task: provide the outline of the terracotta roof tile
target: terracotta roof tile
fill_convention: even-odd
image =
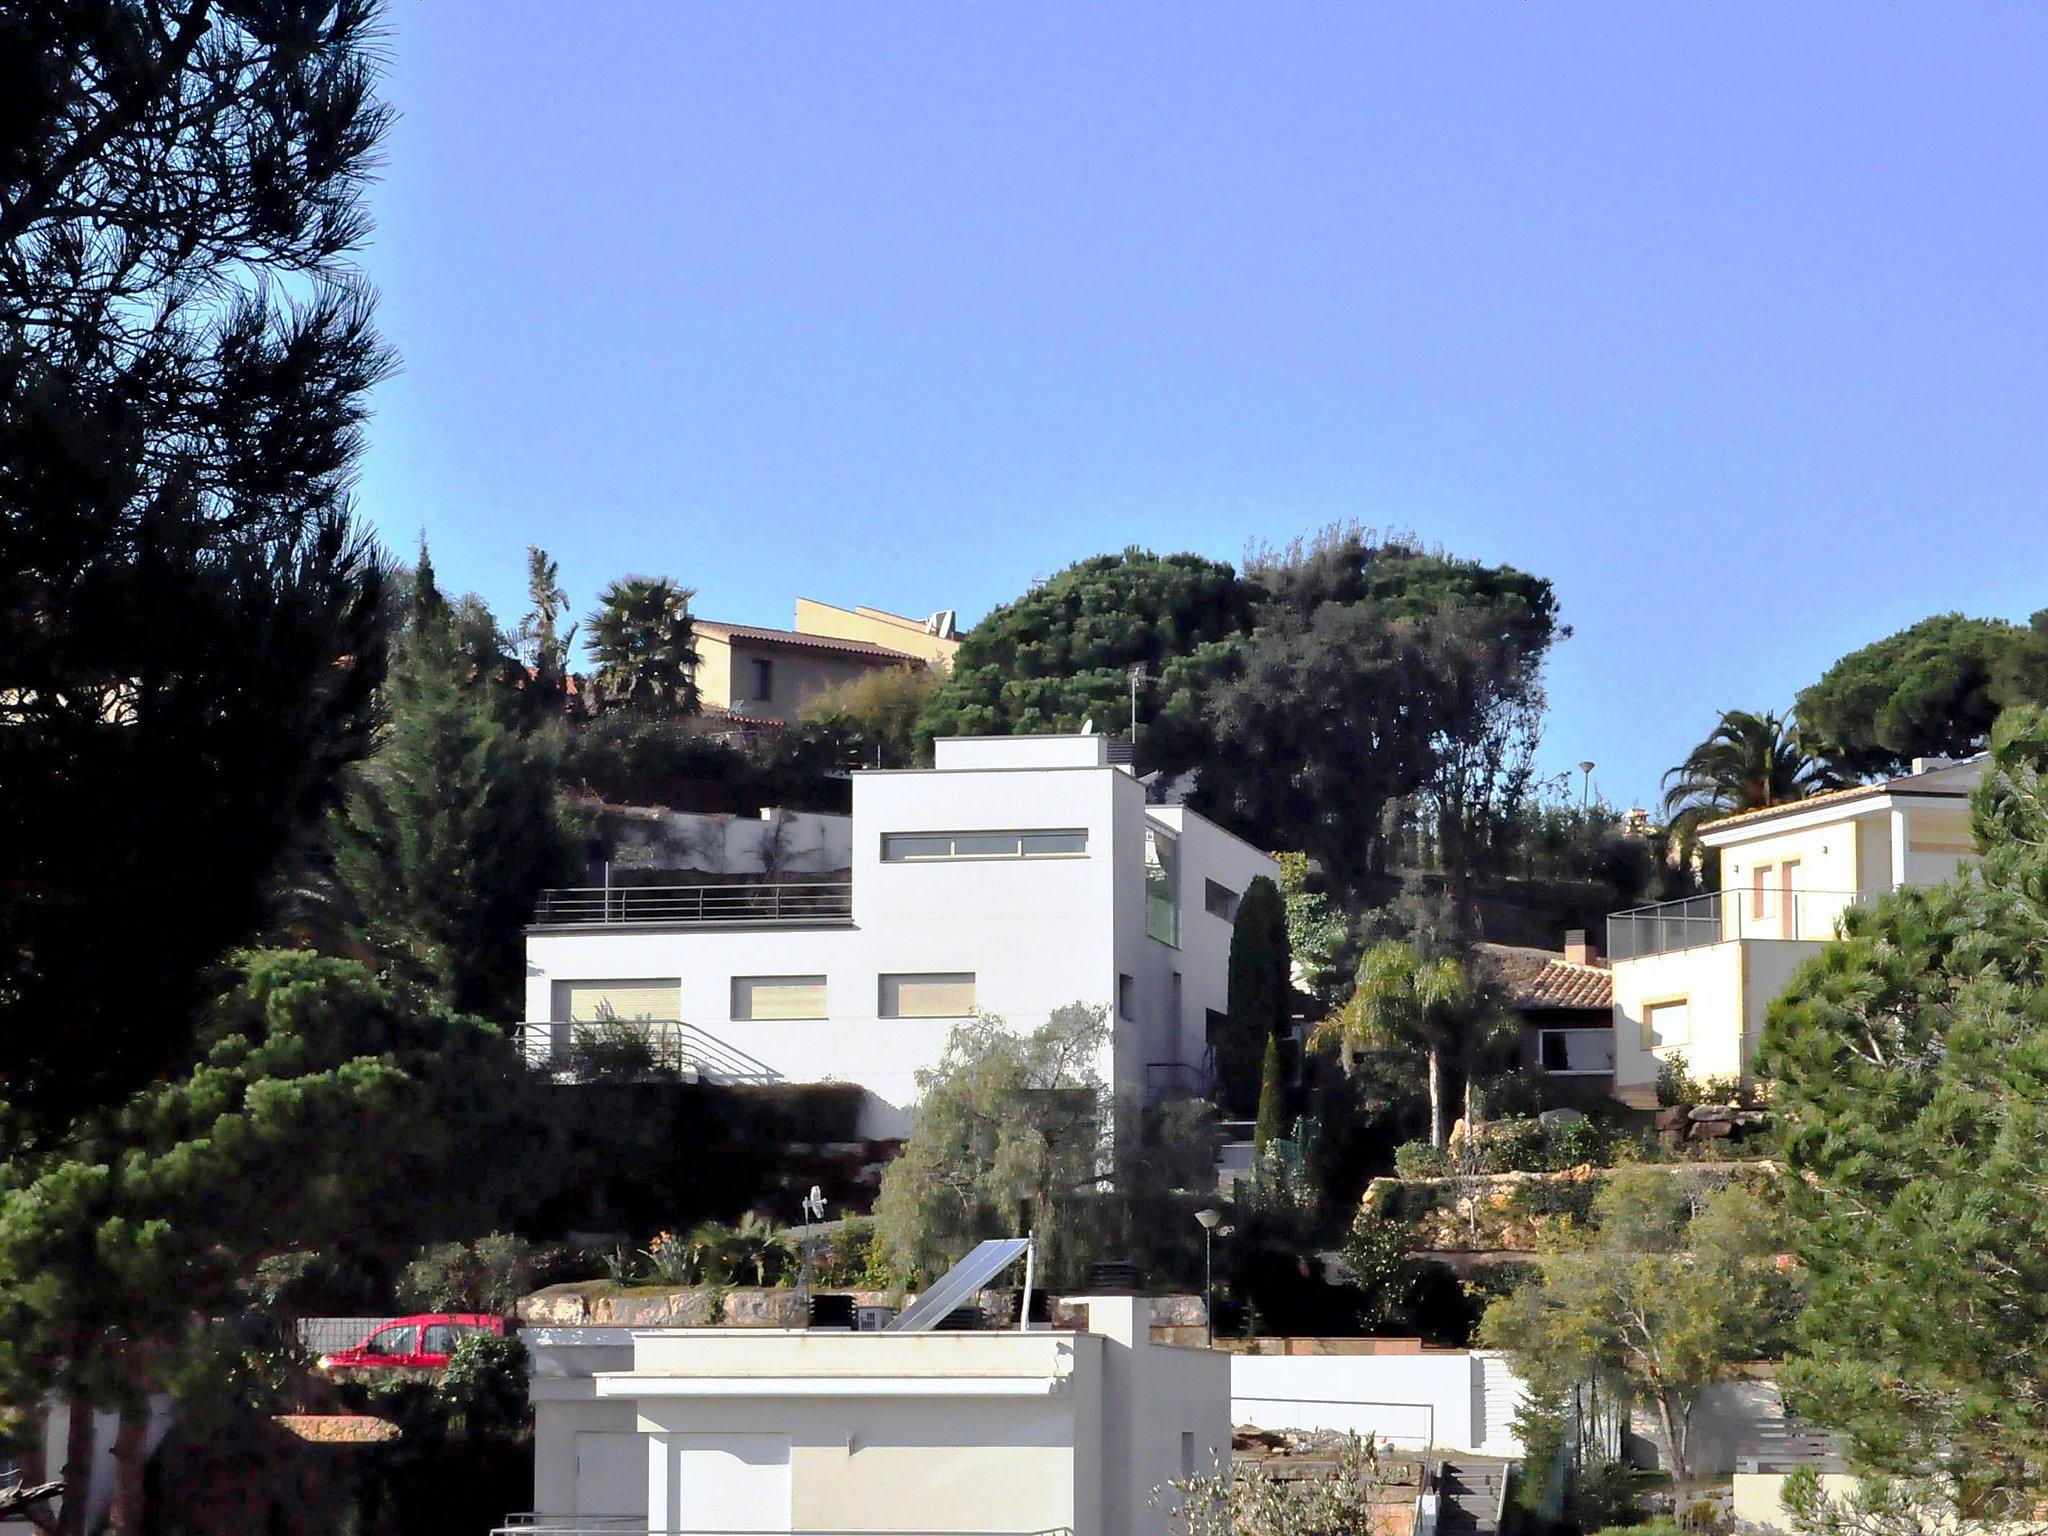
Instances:
[[[724,623],[699,619],[694,622],[695,631],[713,638],[794,649],[805,649],[866,657],[907,665],[919,659],[908,653],[865,641],[804,634],[800,632]]]
[[[1479,964],[1504,987],[1517,1008],[1545,1008],[1595,1009],[1612,1007],[1612,974],[1605,965],[1569,963],[1560,953],[1532,948],[1495,944],[1479,945]]]

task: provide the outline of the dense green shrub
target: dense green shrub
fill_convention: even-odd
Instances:
[[[1437,1147],[1426,1141],[1411,1141],[1396,1147],[1394,1157],[1396,1172],[1403,1179],[1424,1179],[1441,1177],[1449,1172],[1449,1158],[1445,1149]]]
[[[528,1364],[525,1349],[516,1338],[494,1334],[469,1334],[459,1339],[447,1365],[434,1386],[436,1398],[451,1427],[472,1435],[515,1434],[523,1425],[528,1407]]]
[[[1701,1102],[1699,1086],[1691,1077],[1686,1056],[1681,1052],[1674,1052],[1659,1061],[1654,1090],[1658,1105],[1665,1108],[1694,1106]]]
[[[1530,1180],[1517,1186],[1509,1197],[1508,1208],[1511,1217],[1520,1220],[1538,1217],[1567,1217],[1578,1223],[1587,1219],[1601,1183],[1594,1179],[1562,1180]]]
[[[404,1268],[397,1288],[400,1304],[412,1310],[434,1312],[470,1312],[509,1315],[518,1300],[535,1288],[537,1262],[535,1246],[514,1234],[492,1233],[470,1243],[450,1242],[430,1246]]]

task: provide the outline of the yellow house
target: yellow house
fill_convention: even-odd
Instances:
[[[952,611],[940,611],[927,620],[915,620],[865,607],[849,610],[799,597],[794,630],[785,630],[698,619],[694,626],[697,653],[696,678],[704,711],[734,715],[750,720],[794,723],[822,694],[881,669],[926,666],[949,668],[960,638]]]
[[[1704,826],[1700,839],[1708,858],[1718,860],[1718,892],[1615,914],[1608,923],[1613,986],[1615,1094],[1631,1104],[1652,1105],[1659,1064],[1675,1053],[1683,1055],[1692,1076],[1750,1076],[1765,1013],[1800,964],[1836,935],[1843,912],[1895,888],[1937,883],[1974,855],[1968,824],[1968,796],[1981,771],[1981,760],[1921,759],[1907,775],[1720,819]]]

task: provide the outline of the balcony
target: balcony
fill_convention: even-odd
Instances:
[[[1714,893],[1637,908],[1611,915],[1608,920],[1608,952],[1612,963],[1742,939],[1823,942],[1838,937],[1841,915],[1868,899],[1860,892],[1765,889]]]
[[[533,924],[539,927],[632,926],[817,926],[849,923],[852,915],[852,882],[845,880],[777,883],[733,882],[680,885],[624,885],[548,889],[541,894]]]
[[[765,1083],[781,1081],[782,1073],[697,1026],[683,1021],[609,1018],[595,1020],[526,1022],[515,1026],[519,1053],[530,1068],[558,1082],[572,1083],[599,1080]]]

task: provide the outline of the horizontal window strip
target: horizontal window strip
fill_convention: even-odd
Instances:
[[[929,862],[972,859],[1018,859],[1082,856],[1087,852],[1086,829],[1026,829],[1011,831],[884,833],[881,842],[881,857],[886,862]]]
[[[823,975],[736,977],[732,979],[732,1018],[737,1021],[820,1020],[827,1017],[826,979]]]

